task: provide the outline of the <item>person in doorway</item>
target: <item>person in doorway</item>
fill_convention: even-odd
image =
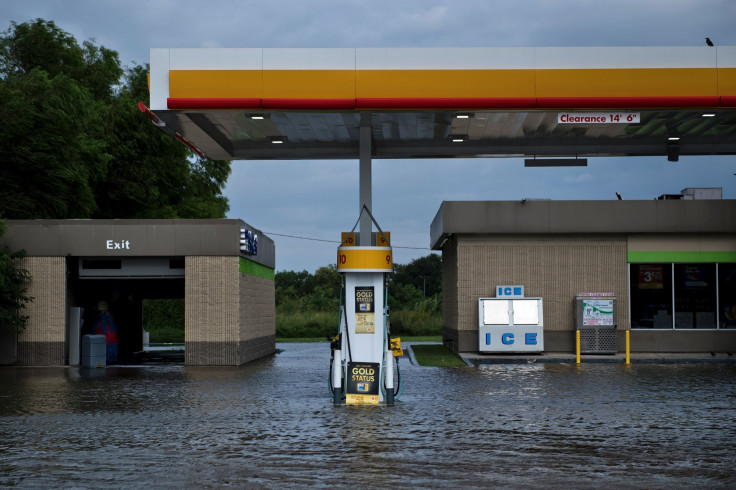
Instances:
[[[106,359],[107,363],[114,363],[118,361],[118,329],[111,314],[108,309],[107,302],[101,301],[97,305],[98,314],[93,329],[93,334],[105,335],[106,339]]]

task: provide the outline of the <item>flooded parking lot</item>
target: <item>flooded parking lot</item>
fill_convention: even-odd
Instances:
[[[619,364],[516,364],[455,368],[427,368],[402,361],[404,392],[394,407],[333,407],[328,390],[329,346],[323,344],[279,344],[280,354],[237,368],[199,368],[168,364],[86,371],[69,368],[0,368],[0,486],[28,488],[130,488],[145,485],[158,488],[221,487],[273,488],[358,486],[365,487],[486,488],[490,486],[563,488],[580,487],[666,488],[675,487],[732,488],[736,487],[736,364],[623,365]]]

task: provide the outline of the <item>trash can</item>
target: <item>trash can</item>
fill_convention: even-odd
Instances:
[[[106,337],[103,335],[84,335],[82,339],[82,362],[81,364],[83,368],[106,368]]]
[[[576,320],[576,328],[580,333],[580,354],[617,354],[617,301],[614,293],[578,293],[575,300]]]

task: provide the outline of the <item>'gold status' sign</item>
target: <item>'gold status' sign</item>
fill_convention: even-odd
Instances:
[[[375,405],[379,403],[379,379],[380,367],[378,363],[368,363],[348,362],[348,374],[346,396],[346,404],[370,404]]]
[[[375,311],[374,287],[355,287],[355,334],[374,334],[376,330],[375,325]]]

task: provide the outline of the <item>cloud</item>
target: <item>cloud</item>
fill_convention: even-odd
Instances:
[[[98,44],[119,52],[123,63],[147,63],[151,47],[358,47],[565,46],[702,45],[707,35],[719,45],[736,45],[736,3],[732,0],[701,0],[697,2],[642,0],[529,0],[522,2],[479,0],[325,0],[219,1],[129,0],[125,2],[90,0],[0,1],[0,17],[8,28],[10,20],[22,22],[38,17],[53,21],[81,41],[96,37]],[[689,187],[724,187],[724,197],[736,198],[736,156],[689,157],[684,155],[676,165],[663,158],[590,158],[588,168],[525,169],[521,159],[374,160],[373,165],[373,210],[381,227],[392,232],[395,244],[419,249],[395,249],[395,260],[401,264],[427,254],[430,224],[443,200],[519,200],[525,197],[561,199],[614,199],[617,191],[627,199],[649,199]],[[350,230],[358,216],[358,161],[235,161],[225,193],[232,204],[229,216],[240,218],[264,231],[330,240],[335,243],[272,236],[277,243],[277,270],[312,270],[335,261],[339,232]]]
[[[592,174],[588,173],[582,173],[584,174],[566,176],[563,180],[564,182],[573,184],[589,182],[595,180],[595,178]]]

